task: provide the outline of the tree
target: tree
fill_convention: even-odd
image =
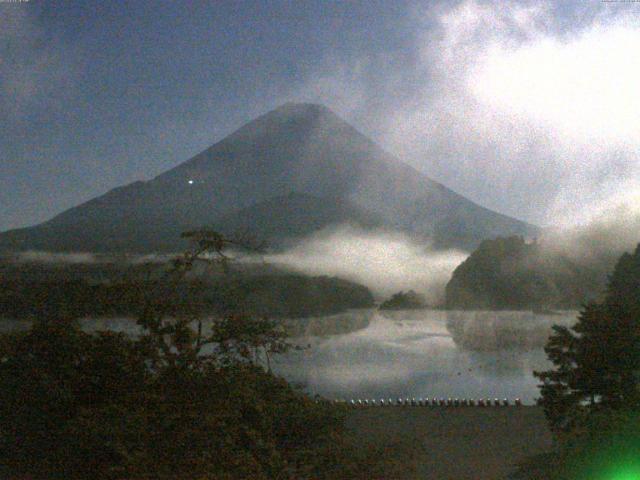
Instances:
[[[141,386],[147,385],[148,375],[143,358],[135,349],[132,341],[119,334],[105,332],[94,336],[84,333],[72,319],[57,316],[49,318],[40,318],[29,331],[1,336],[0,344],[0,449],[1,463],[9,468],[13,478],[22,478],[30,475],[36,478],[79,478],[92,472],[104,472],[107,464],[117,466],[125,460],[120,458],[119,441],[108,433],[108,428],[115,424],[115,417],[111,422],[103,424],[103,440],[96,445],[96,436],[80,447],[75,442],[81,438],[87,440],[87,430],[77,428],[83,418],[103,418],[120,410],[133,411],[135,405],[141,405]],[[71,432],[84,433],[79,437]]]
[[[174,318],[168,305],[157,301],[158,293],[175,287],[199,263],[222,266],[228,261],[223,252],[229,241],[212,231],[188,232],[194,246],[174,261],[172,267],[154,282],[137,322],[145,330],[137,340],[108,331],[93,335],[83,332],[74,318],[59,311],[38,319],[29,331],[0,336],[0,462],[10,479],[84,479],[91,476],[103,479],[249,479],[330,478],[330,472],[344,457],[341,410],[315,402],[274,375],[260,363],[290,347],[281,331],[268,319],[232,314],[216,319],[206,326],[201,319],[188,313]]]
[[[539,309],[572,308],[590,298],[595,298],[605,284],[606,273],[586,262],[577,262],[566,255],[542,243],[528,243],[521,237],[500,237],[483,241],[471,255],[455,269],[446,287],[446,304],[448,308],[461,309]]]
[[[633,254],[625,254],[619,259],[611,276],[603,302],[589,304],[582,309],[577,324],[570,328],[555,326],[545,350],[555,369],[534,373],[542,382],[540,403],[544,408],[548,421],[554,431],[567,433],[577,429],[590,414],[604,410],[618,410],[624,408],[637,408],[640,404],[640,244]]]
[[[554,367],[550,370],[534,374],[542,380],[540,403],[544,408],[547,419],[558,441],[556,450],[524,460],[511,478],[516,479],[557,480],[621,478],[640,478],[640,379],[637,375],[640,371],[640,244],[633,254],[624,254],[618,261],[610,278],[603,302],[586,305],[580,313],[577,324],[570,328],[555,326],[545,349]]]
[[[412,290],[406,291],[408,292],[401,291],[392,295],[392,296],[381,304],[379,308],[382,310],[415,309],[426,308],[427,304],[424,296],[419,294]]]

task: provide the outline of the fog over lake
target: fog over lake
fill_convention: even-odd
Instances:
[[[311,344],[306,350],[291,352],[273,362],[275,371],[295,383],[302,384],[309,393],[339,399],[362,398],[435,397],[452,398],[521,398],[526,403],[532,404],[538,396],[537,380],[531,375],[534,370],[546,369],[549,365],[542,347],[525,350],[516,348],[497,351],[466,351],[455,344],[447,328],[447,320],[452,316],[452,312],[429,310],[414,311],[373,312],[368,327],[345,334],[299,339],[300,344]],[[553,316],[523,312],[453,312],[454,317],[457,321],[463,316],[471,324],[480,319],[486,326],[488,317],[494,315],[497,323],[521,324],[524,319],[537,323],[549,332],[551,323],[574,324],[575,312],[566,312]],[[487,325],[486,336],[490,338],[495,335]],[[522,335],[531,335],[531,328],[525,328]]]
[[[336,315],[286,321],[295,325],[294,331],[300,336],[293,338],[294,343],[307,347],[272,359],[272,367],[276,373],[301,386],[312,395],[318,394],[331,399],[367,398],[372,399],[407,397],[468,398],[521,398],[524,403],[532,404],[539,395],[537,383],[531,372],[549,367],[542,345],[553,323],[569,325],[575,322],[576,312],[569,311],[558,314],[504,311],[477,311],[406,310],[394,311],[356,310]],[[133,318],[93,318],[80,320],[84,331],[113,330],[135,335],[141,333]],[[498,330],[537,342],[527,348],[494,349]],[[455,321],[457,330],[468,341],[462,342],[485,348],[474,351],[455,343],[447,326]],[[4,320],[0,322],[0,331],[26,329],[30,322]]]

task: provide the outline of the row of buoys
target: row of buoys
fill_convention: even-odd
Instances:
[[[477,399],[441,398],[399,398],[395,400],[390,399],[352,399],[348,401],[344,400],[334,400],[333,404],[344,404],[354,407],[367,407],[378,406],[382,407],[389,406],[418,406],[465,407],[518,406],[522,406],[522,402],[518,397],[511,402],[507,398],[501,399],[497,398]]]

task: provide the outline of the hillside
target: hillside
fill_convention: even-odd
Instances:
[[[0,261],[0,318],[27,319],[53,312],[65,311],[79,317],[135,317],[140,314],[140,309],[150,297],[156,305],[162,305],[172,314],[221,315],[240,312],[275,318],[298,318],[337,314],[350,309],[371,308],[375,299],[365,286],[335,277],[309,276],[277,269],[274,265],[257,264],[247,268],[230,267],[227,274],[211,272],[191,276],[173,289],[158,289],[154,282],[166,270],[166,265],[124,264],[98,264],[76,265],[34,263],[28,264],[15,264]]]
[[[518,310],[523,309],[543,310],[548,309],[574,309],[579,307],[585,302],[596,299],[604,290],[607,276],[607,269],[599,269],[590,264],[569,259],[566,255],[553,251],[547,251],[544,244],[528,243],[521,237],[508,237],[484,241],[466,260],[455,269],[446,287],[446,307],[452,309]]]
[[[140,181],[118,188],[64,212],[37,226],[0,233],[0,251],[46,250],[51,251],[138,252],[174,251],[182,246],[178,233],[187,229],[212,225],[224,233],[232,233],[235,228],[257,228],[259,233],[271,236],[274,243],[308,234],[333,223],[379,224],[434,241],[437,246],[472,248],[484,239],[501,235],[532,235],[537,231],[535,227],[484,208],[468,200],[395,158],[323,106],[311,104],[286,104],[245,125],[221,141],[187,161],[149,181]]]
[[[231,236],[237,233],[249,233],[253,236],[267,242],[269,246],[279,245],[282,239],[303,237],[328,226],[348,223],[366,230],[384,226],[382,219],[347,202],[331,198],[322,198],[304,194],[291,193],[287,195],[275,197],[234,212],[216,221],[213,225],[215,229],[228,232]]]

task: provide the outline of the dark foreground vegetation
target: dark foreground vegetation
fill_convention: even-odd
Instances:
[[[577,262],[564,255],[549,251],[540,243],[528,243],[521,237],[501,237],[491,240],[486,240],[461,264],[456,268],[446,287],[446,308],[454,309],[519,310],[576,309],[586,302],[597,298],[606,285],[607,270],[595,266]]]
[[[372,468],[385,471],[384,459],[377,453],[362,452],[346,434],[343,425],[344,412],[323,403],[318,404],[254,362],[250,357],[256,347],[274,349],[269,325],[232,317],[218,325],[213,335],[222,347],[207,358],[196,358],[197,340],[181,328],[162,328],[173,331],[166,342],[152,332],[136,343],[119,334],[105,332],[94,336],[81,332],[73,323],[57,318],[39,322],[29,332],[2,338],[0,376],[0,460],[5,469],[4,474],[13,479],[303,479],[368,478]]]
[[[545,350],[555,367],[548,371],[535,373],[542,382],[540,402],[559,445],[558,450],[532,459],[523,467],[518,478],[564,480],[633,479],[640,477],[640,244],[633,254],[626,253],[619,259],[611,276],[604,300],[584,307],[576,324],[571,328],[556,326]]]
[[[393,466],[378,448],[363,452],[347,434],[343,424],[344,410],[312,400],[269,372],[269,358],[290,348],[281,330],[270,320],[241,313],[221,315],[206,332],[192,314],[169,318],[165,303],[157,303],[158,291],[172,290],[200,260],[203,251],[221,254],[225,240],[211,232],[191,233],[194,249],[175,261],[172,269],[143,301],[137,321],[145,333],[134,340],[119,333],[103,332],[92,335],[80,330],[72,313],[65,309],[43,311],[29,331],[0,335],[0,463],[4,477],[15,479],[315,479],[394,477]],[[194,319],[199,326],[191,329]]]

